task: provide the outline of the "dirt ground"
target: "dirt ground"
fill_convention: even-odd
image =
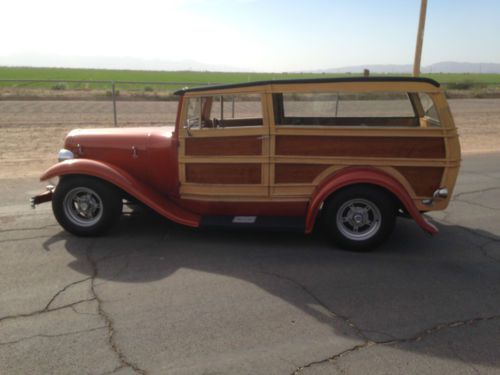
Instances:
[[[37,175],[54,162],[58,151],[62,147],[64,136],[73,128],[105,127],[113,126],[113,114],[111,102],[101,101],[0,101],[0,129],[1,133],[0,164],[0,178],[8,178]],[[500,151],[500,99],[453,99],[449,101],[461,139],[462,151],[466,153],[478,153]],[[177,103],[171,102],[149,101],[145,102],[117,102],[118,126],[133,126],[172,125],[175,121]]]

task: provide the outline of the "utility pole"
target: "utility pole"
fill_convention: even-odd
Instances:
[[[425,22],[426,18],[427,0],[421,0],[420,16],[419,21],[417,36],[415,56],[413,70],[413,76],[418,77],[420,74],[421,60],[423,40],[424,34]]]

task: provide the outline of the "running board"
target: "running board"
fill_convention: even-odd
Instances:
[[[298,230],[303,232],[305,227],[305,218],[301,216],[299,217],[291,217],[253,216],[205,216],[201,218],[200,227],[216,227],[225,228],[229,227],[236,228],[253,228],[260,229],[283,230]]]

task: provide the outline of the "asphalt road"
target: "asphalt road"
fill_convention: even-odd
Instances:
[[[47,204],[31,211],[26,201],[29,196],[41,190],[37,179],[0,180],[0,374],[7,374],[144,374],[320,374],[355,373],[384,374],[500,373],[500,154],[465,156],[453,202],[446,212],[433,214],[440,230],[438,236],[430,237],[410,220],[400,219],[391,240],[377,252],[366,254],[349,253],[334,248],[319,234],[212,231],[191,230],[168,222],[150,213],[132,212],[124,217],[110,235],[95,240],[71,237],[57,225]]]

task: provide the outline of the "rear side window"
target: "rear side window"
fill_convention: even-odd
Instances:
[[[274,94],[275,124],[281,125],[328,126],[351,126],[355,125],[374,126],[419,126],[416,115],[407,93],[399,92],[379,92],[367,93],[333,92],[331,93],[294,93]]]
[[[423,111],[424,116],[427,121],[428,124],[432,126],[440,126],[440,121],[437,110],[435,106],[433,101],[429,95],[425,93],[419,93],[418,96],[419,96]]]

